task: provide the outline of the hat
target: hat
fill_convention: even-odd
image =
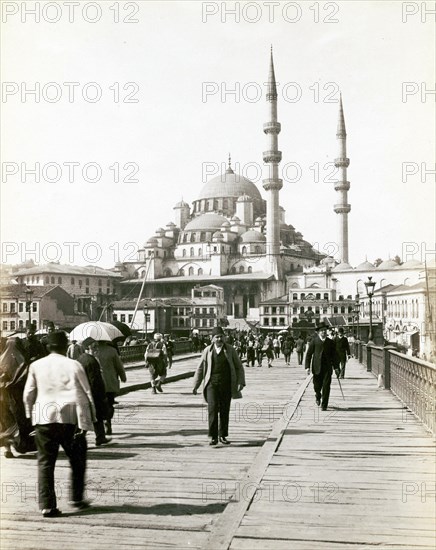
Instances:
[[[338,330],[339,333],[343,334],[344,332],[344,330],[341,326]]]
[[[97,341],[93,338],[91,337],[87,337],[82,343],[82,345],[84,349],[88,349],[89,348],[91,344],[95,343]]]
[[[329,327],[328,325],[322,322],[323,323],[318,324],[316,327],[316,331],[318,331],[324,329],[328,329]]]
[[[68,339],[66,334],[62,331],[54,331],[56,332],[49,333],[47,336],[47,345],[60,348],[61,347],[67,347],[68,345]]]
[[[212,335],[213,337],[216,336],[221,335],[219,336],[224,336],[224,332],[222,328],[223,327],[218,326],[216,327],[214,327],[212,331]]]
[[[161,340],[162,338],[162,334],[160,333],[155,333],[154,336],[154,340]]]

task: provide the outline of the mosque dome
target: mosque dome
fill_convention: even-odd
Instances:
[[[363,271],[374,270],[375,268],[375,266],[367,260],[363,262],[356,267],[356,270]]]
[[[225,229],[230,227],[231,225],[229,221],[227,220],[224,222],[223,223],[221,227]]]
[[[351,265],[350,264],[345,262],[341,262],[332,270],[335,271],[346,271],[351,270],[353,269]]]
[[[241,235],[241,241],[245,243],[254,242],[264,242],[266,241],[266,237],[264,235],[257,231],[253,230],[249,230]]]
[[[413,259],[410,260],[406,262],[401,265],[401,268],[423,268],[424,266],[420,261]]]
[[[195,218],[191,221],[185,226],[184,231],[201,230],[217,230],[227,221],[225,217],[219,214],[213,213],[205,213]]]
[[[152,237],[148,239],[145,245],[146,246],[157,246],[158,244],[158,240],[154,237]]]
[[[208,181],[202,188],[198,197],[199,200],[204,199],[225,197],[223,198],[233,197],[238,198],[246,194],[250,199],[262,200],[261,194],[255,184],[246,178],[238,174],[234,173],[232,169],[228,168],[225,173],[217,176]]]
[[[223,240],[224,238],[223,232],[217,231],[212,235],[213,240]]]
[[[398,264],[393,260],[391,259],[389,259],[384,261],[376,268],[380,270],[384,270],[398,268]]]
[[[182,200],[183,201],[178,202],[174,207],[174,208],[178,208],[187,207],[189,208],[189,204]]]

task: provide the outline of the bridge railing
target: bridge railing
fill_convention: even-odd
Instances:
[[[434,434],[436,433],[436,365],[398,352],[389,346],[385,347],[374,346],[357,341],[352,344],[351,350],[354,357],[367,367],[367,371],[371,372],[377,377],[382,376],[384,388],[389,390],[397,396],[412,413],[416,415],[423,424]]]
[[[143,360],[147,345],[143,344],[127,346],[122,346],[119,348],[121,360],[126,363],[138,361]],[[178,341],[174,343],[174,355],[182,354],[191,352],[191,341]]]

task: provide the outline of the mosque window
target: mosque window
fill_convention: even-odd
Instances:
[[[203,275],[203,270],[204,269],[200,268],[198,270],[198,275]]]
[[[62,278],[60,277],[58,277],[58,284],[62,284]]]
[[[300,314],[303,314],[304,312],[304,306],[300,307]]]
[[[253,267],[249,266],[247,271],[249,272],[247,273],[252,273],[252,268]]]
[[[75,279],[73,278],[71,278],[71,285],[74,285],[75,283]]]
[[[345,308],[343,305],[341,308],[341,313],[345,313]]]
[[[192,246],[190,249],[190,255],[191,257],[194,256],[194,249]]]
[[[207,201],[206,200],[204,206],[204,210],[206,213],[209,209],[209,202]]]
[[[188,236],[187,233],[184,233],[183,236],[183,243],[186,243],[187,241]]]
[[[261,247],[258,245],[256,245],[255,248],[255,253],[257,254],[261,254]]]
[[[186,249],[183,249],[182,252],[182,256],[185,257],[186,257]]]
[[[301,293],[300,299],[303,300],[305,299],[305,293]]]
[[[228,199],[223,199],[223,208],[224,210],[228,209]]]
[[[180,269],[179,274],[181,276],[185,276],[185,272],[184,269]]]
[[[234,267],[231,268],[231,273],[234,274],[236,274],[236,268]]]
[[[239,269],[239,273],[244,273],[245,269],[244,271],[244,266],[240,266]]]
[[[298,295],[297,293],[293,293],[292,298],[294,300],[298,300]]]
[[[284,326],[285,324],[285,318],[281,317],[279,319],[279,325]]]
[[[190,275],[194,275],[194,268],[192,267],[190,267],[188,271],[189,276]]]
[[[321,299],[321,294],[319,293],[316,294],[316,299]]]
[[[297,314],[298,312],[298,308],[294,306],[293,309],[293,314]]]
[[[243,246],[241,251],[243,255],[247,254],[247,247],[245,246]]]
[[[335,306],[333,309],[333,311],[336,315],[338,312],[338,307]]]
[[[195,233],[191,233],[190,238],[190,242],[195,242],[196,236],[196,234]]]
[[[213,201],[213,208],[214,210],[218,210],[218,201],[219,200],[215,199]]]

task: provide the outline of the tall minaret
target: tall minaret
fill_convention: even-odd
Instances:
[[[268,192],[267,201],[267,256],[269,263],[268,269],[275,275],[277,279],[281,279],[280,244],[280,225],[279,192],[283,184],[281,179],[279,179],[278,166],[282,157],[282,153],[278,149],[278,135],[281,130],[281,126],[277,119],[277,90],[274,69],[272,48],[271,46],[270,63],[267,92],[266,97],[268,108],[269,121],[263,125],[264,132],[267,136],[267,150],[263,152],[263,160],[267,165],[267,178],[263,180],[263,187]]]
[[[348,214],[352,208],[347,201],[347,193],[350,188],[350,183],[347,179],[347,168],[350,162],[346,152],[346,132],[342,102],[342,96],[340,96],[340,103],[338,123],[336,136],[338,141],[338,158],[335,159],[335,165],[338,169],[339,173],[339,177],[334,187],[338,194],[338,203],[334,205],[334,210],[338,215],[338,253],[340,262],[345,263],[349,263],[348,232]]]

